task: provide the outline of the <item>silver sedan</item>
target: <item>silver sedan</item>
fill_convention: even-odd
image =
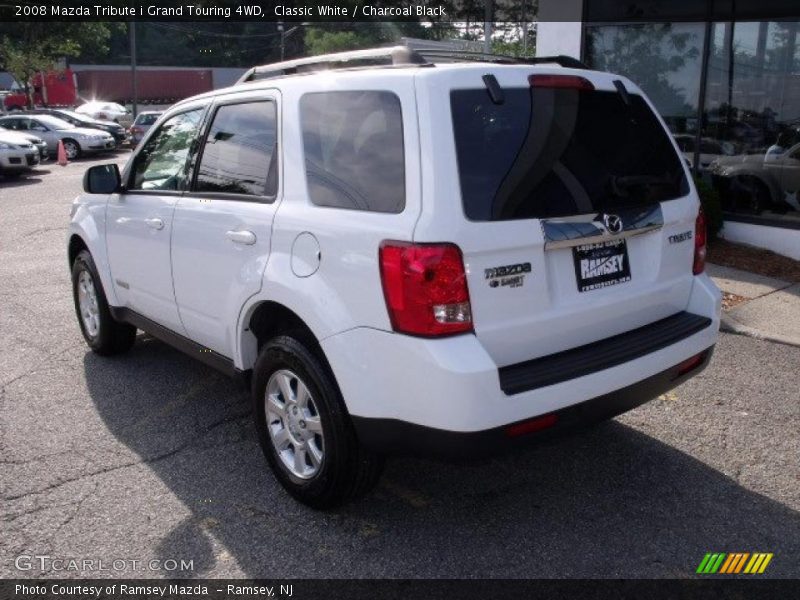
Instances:
[[[88,154],[114,150],[117,144],[109,133],[95,129],[76,127],[60,119],[51,116],[43,115],[28,116],[24,115],[12,115],[0,118],[0,127],[22,133],[32,133],[46,141],[50,155],[57,155],[58,141],[63,141],[65,151],[68,159],[72,160],[84,154]]]

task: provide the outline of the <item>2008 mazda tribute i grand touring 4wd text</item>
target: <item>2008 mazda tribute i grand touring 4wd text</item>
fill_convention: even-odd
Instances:
[[[717,338],[722,298],[704,271],[705,226],[696,191],[671,136],[638,86],[619,76],[586,70],[565,57],[499,65],[494,59],[437,61],[399,47],[304,59],[252,68],[236,86],[181,101],[159,118],[121,173],[114,164],[91,167],[84,178],[85,193],[73,202],[68,248],[77,315],[85,340],[96,353],[110,356],[130,349],[140,328],[251,384],[257,435],[276,477],[295,498],[314,507],[332,507],[365,492],[378,480],[383,456],[404,453],[457,458],[484,455],[626,411],[685,381],[706,366]]]

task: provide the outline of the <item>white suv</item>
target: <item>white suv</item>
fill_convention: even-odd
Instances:
[[[252,69],[238,85],[182,101],[160,117],[120,175],[115,164],[88,169],[83,194],[73,204],[68,247],[78,321],[88,344],[98,354],[128,351],[139,328],[226,372],[251,381],[256,427],[264,452],[278,479],[294,497],[314,507],[331,507],[368,490],[377,480],[384,455],[402,453],[455,457],[484,455],[633,408],[682,382],[706,366],[717,338],[721,293],[704,273],[705,229],[695,188],[671,136],[640,89],[623,77],[548,63],[497,64],[491,60],[431,63],[412,52],[394,49],[318,57]]]

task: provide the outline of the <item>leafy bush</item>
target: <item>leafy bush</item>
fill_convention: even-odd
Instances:
[[[714,240],[723,226],[723,214],[721,201],[719,192],[706,182],[698,177],[695,177],[695,183],[697,190],[706,219],[707,226],[708,240]]]

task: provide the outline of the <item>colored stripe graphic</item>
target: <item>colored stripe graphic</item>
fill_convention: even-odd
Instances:
[[[696,570],[697,574],[737,574],[741,573],[750,574],[759,574],[764,573],[768,565],[771,561],[774,555],[773,553],[706,553]]]

